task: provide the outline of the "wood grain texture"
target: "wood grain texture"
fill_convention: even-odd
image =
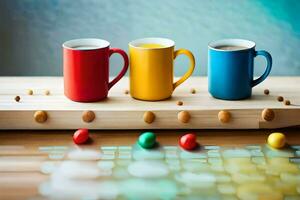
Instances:
[[[243,129],[276,128],[294,126],[300,125],[300,77],[270,77],[264,82],[253,89],[253,94],[250,99],[235,101],[227,101],[216,99],[210,96],[207,90],[207,78],[203,77],[194,77],[189,79],[175,90],[172,97],[164,101],[151,102],[135,100],[124,92],[129,89],[129,82],[128,78],[124,78],[112,88],[107,99],[103,101],[92,103],[84,103],[72,102],[63,95],[63,82],[62,77],[0,77],[0,129],[73,129],[83,127],[91,129],[211,129]],[[45,123],[38,123],[34,120],[33,116],[36,110],[43,110],[47,112],[48,118]],[[262,119],[261,113],[264,108],[270,108],[274,110],[275,114],[275,119],[268,122]],[[220,110],[225,110],[230,112],[232,118],[229,123],[221,123],[218,118],[218,114]],[[177,113],[186,110],[191,114],[191,120],[187,123],[181,123],[177,118]],[[93,122],[87,123],[82,120],[82,113],[87,110],[92,110],[96,116]],[[143,116],[146,111],[152,111],[156,117],[154,123],[148,124],[143,120]],[[277,101],[277,96],[282,96],[291,101],[291,105],[287,106],[282,102]],[[20,102],[15,102],[14,98],[18,94],[21,98]],[[264,95],[264,89],[270,89],[270,95]],[[33,90],[33,95],[27,95],[28,88]],[[183,106],[177,106],[177,101],[183,101]],[[195,94],[190,93],[191,88],[196,90]],[[46,90],[50,90],[50,95],[45,95]]]

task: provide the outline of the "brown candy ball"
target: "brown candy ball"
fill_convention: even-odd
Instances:
[[[271,109],[266,108],[266,110],[265,108],[262,112],[262,118],[266,121],[271,121],[275,118],[275,114],[273,110]]]
[[[150,111],[146,111],[143,116],[144,122],[145,122],[149,124],[151,124],[155,119],[155,114],[154,113]]]
[[[43,122],[47,121],[48,117],[46,112],[44,111],[36,111],[34,114],[34,118],[36,122],[41,123],[45,123]]]
[[[231,117],[231,116],[230,112],[222,110],[222,112],[221,110],[218,114],[218,118],[220,122],[224,123],[228,123],[230,121]]]
[[[92,111],[84,111],[82,115],[82,120],[87,123],[88,123],[92,122],[95,118],[95,113]]]
[[[183,123],[188,123],[191,117],[188,111],[182,111],[178,113],[178,117],[177,115],[179,121]]]

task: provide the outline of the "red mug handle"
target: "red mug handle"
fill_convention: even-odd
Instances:
[[[109,49],[109,58],[112,54],[116,53],[120,54],[123,57],[124,61],[124,65],[122,69],[118,75],[110,82],[109,82],[108,86],[108,90],[110,90],[112,86],[116,84],[125,74],[127,71],[129,63],[129,60],[127,55],[126,52],[121,49],[117,48],[113,48]]]

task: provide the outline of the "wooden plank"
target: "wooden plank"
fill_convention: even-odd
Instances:
[[[300,125],[300,77],[271,77],[261,84],[253,89],[253,96],[249,99],[237,101],[226,101],[212,98],[207,89],[207,78],[203,77],[195,77],[191,78],[174,91],[172,98],[162,101],[153,102],[141,101],[132,98],[123,92],[128,88],[128,78],[124,78],[112,88],[107,99],[104,101],[92,103],[84,103],[72,102],[63,95],[63,84],[62,77],[0,77],[0,129],[73,129],[83,127],[94,129],[204,129],[243,129],[276,128]],[[45,110],[48,115],[48,119],[44,124],[36,123],[33,117],[35,110]],[[261,113],[264,108],[272,108],[275,113],[275,119],[270,122],[264,121],[261,117]],[[226,110],[230,112],[232,117],[229,123],[224,124],[219,121],[217,115],[220,110]],[[82,121],[82,113],[86,110],[91,110],[95,112],[96,116],[95,120],[91,123],[86,123]],[[183,110],[188,111],[192,117],[188,123],[181,123],[177,118],[178,113]],[[143,121],[143,115],[145,111],[151,111],[155,113],[156,119],[152,124],[148,124]],[[287,106],[275,99],[280,95],[291,101],[293,105]],[[26,90],[30,88],[34,91],[34,95],[27,95]],[[17,102],[13,101],[16,95],[21,96],[21,101]],[[271,91],[269,95],[264,95],[263,90],[267,88]],[[176,103],[178,100],[183,101],[183,105],[179,107]],[[188,91],[192,88],[195,88],[197,92],[192,94]],[[44,95],[44,90],[50,90],[50,96]]]

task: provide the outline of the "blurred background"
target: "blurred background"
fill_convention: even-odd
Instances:
[[[175,0],[75,0],[0,0],[0,76],[7,76],[15,75],[20,76],[51,76],[62,75],[62,50],[61,46],[64,41],[77,38],[93,37],[108,40],[112,47],[118,47],[128,51],[128,42],[137,38],[150,37],[165,37],[176,41],[176,48],[185,48],[190,50],[194,53],[197,65],[194,75],[207,75],[207,44],[211,41],[226,38],[242,38],[252,40],[257,43],[257,49],[265,49],[272,54],[274,62],[272,75],[300,75],[300,0],[292,0],[187,0],[183,1]],[[187,69],[188,59],[181,55],[175,62],[175,72],[177,76],[182,75]],[[117,54],[111,57],[111,75],[115,75],[120,69],[123,64],[121,59]],[[255,74],[260,75],[264,70],[265,62],[263,58],[256,58]]]

